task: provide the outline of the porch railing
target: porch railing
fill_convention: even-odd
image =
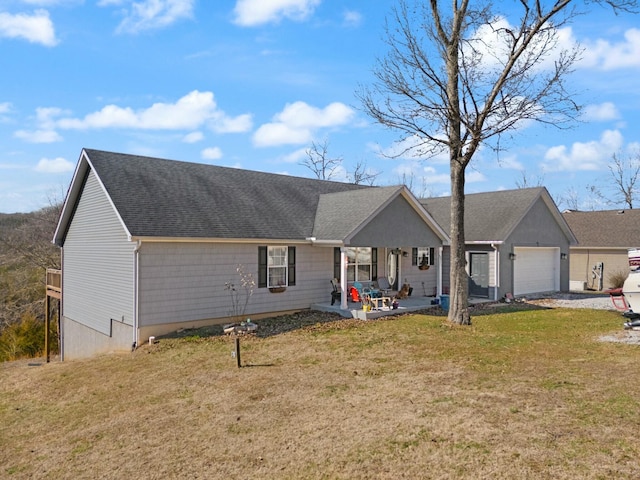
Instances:
[[[49,296],[60,299],[62,291],[61,274],[61,270],[53,269],[46,269],[46,292],[47,296]]]

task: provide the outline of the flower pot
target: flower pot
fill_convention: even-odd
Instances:
[[[272,293],[281,293],[287,290],[285,286],[281,286],[279,287],[270,287],[269,290]]]

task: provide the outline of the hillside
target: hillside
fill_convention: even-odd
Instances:
[[[49,207],[32,213],[0,214],[0,361],[29,356],[38,355],[43,347],[44,327],[44,289],[46,268],[60,268],[60,250],[51,243],[59,212],[59,207]]]

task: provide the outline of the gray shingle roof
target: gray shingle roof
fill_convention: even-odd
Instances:
[[[634,209],[630,210],[617,210],[595,211],[572,211],[563,213],[564,218],[578,239],[577,247],[629,248],[636,248],[640,246],[640,210]]]
[[[86,155],[132,236],[145,237],[304,239],[312,235],[316,211],[321,194],[376,189],[371,187],[215,166],[86,149]]]
[[[355,190],[321,195],[319,202],[313,232],[314,237],[325,240],[335,240],[344,238],[358,228],[392,198],[399,194],[403,187],[399,186],[388,187],[364,190]]]
[[[544,187],[529,188],[490,192],[465,195],[465,241],[470,242],[505,241],[534,203],[540,196],[545,195],[550,199]],[[451,197],[436,197],[419,200],[426,209],[445,230],[449,231],[451,218],[450,211],[450,205]]]

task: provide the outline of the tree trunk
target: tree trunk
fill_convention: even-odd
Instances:
[[[451,239],[450,268],[450,305],[448,315],[448,321],[462,325],[471,325],[471,320],[468,307],[468,276],[466,270],[465,239],[464,228],[464,188],[465,184],[464,167],[459,161],[451,159],[451,218],[450,235]]]

